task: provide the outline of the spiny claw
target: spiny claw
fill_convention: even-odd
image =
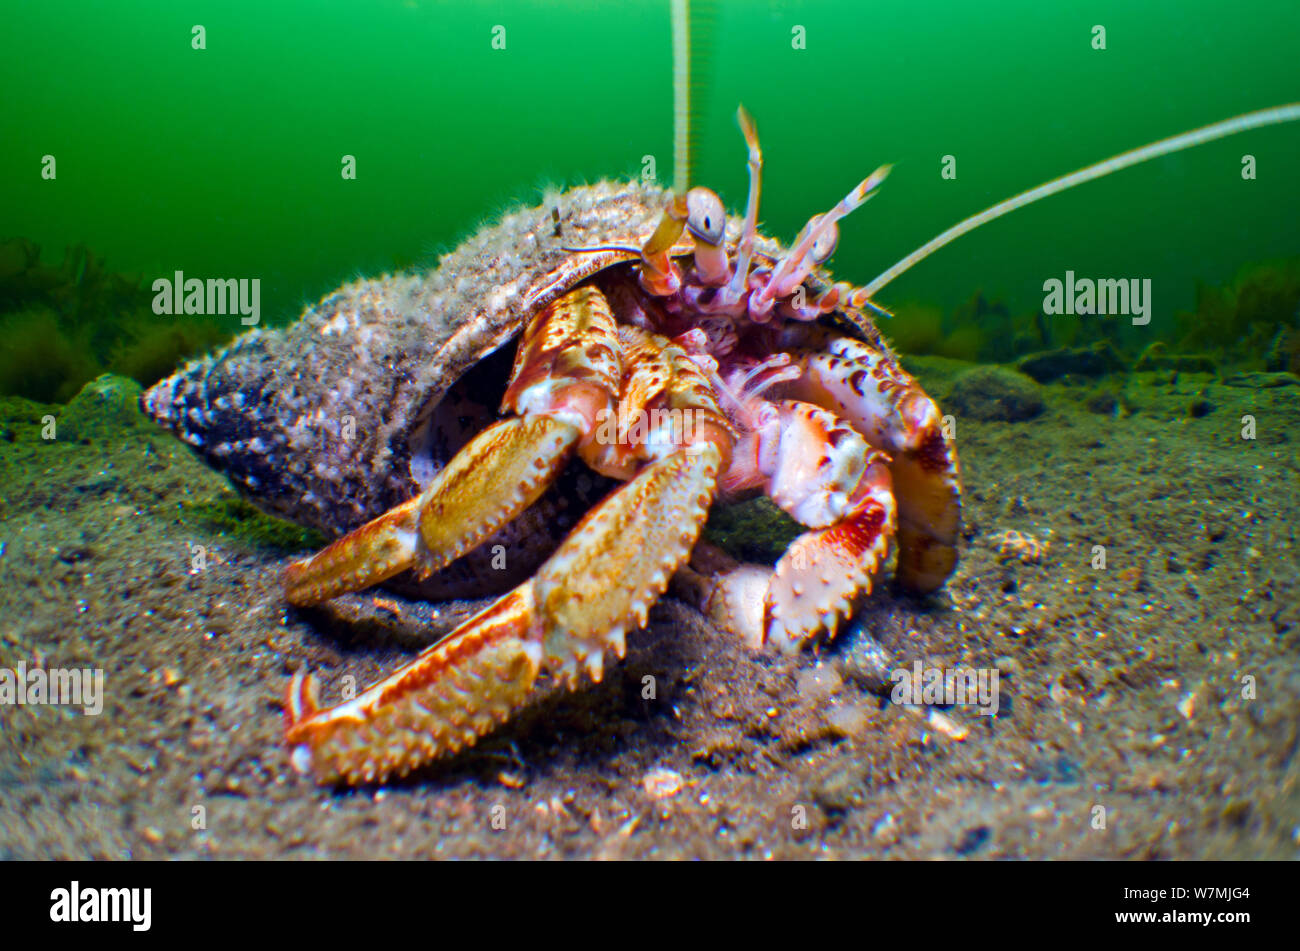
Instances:
[[[581,434],[577,427],[562,420],[543,416],[505,420],[484,430],[439,473],[424,492],[331,544],[314,556],[291,563],[283,573],[287,601],[298,606],[317,604],[338,595],[376,585],[413,566],[423,577],[469,552],[538,499],[565,463]]]
[[[821,630],[833,636],[841,619],[849,613],[854,598],[871,590],[873,578],[888,553],[897,522],[887,457],[875,452],[850,500],[848,513],[833,525],[803,534],[793,542],[779,561],[765,597],[767,641],[785,652],[796,651]]]
[[[811,530],[797,538],[778,563],[764,595],[762,640],[788,651],[799,647],[825,629],[832,634],[858,593],[870,590],[873,576],[887,554],[897,523],[887,454],[870,446],[844,419],[813,403],[788,400],[759,407],[754,414],[756,425],[737,442],[733,462],[723,479],[723,490],[733,494],[760,487],[780,508]],[[743,624],[742,636],[751,641],[753,607],[739,600],[752,596],[754,575],[726,571],[727,582],[708,591],[698,600],[714,615]]]
[[[612,494],[584,518],[533,579],[515,589],[418,656],[415,660],[353,699],[326,710],[318,709],[312,679],[297,675],[286,698],[286,737],[297,764],[310,769],[321,782],[372,782],[404,774],[440,756],[470,746],[527,701],[543,668],[575,687],[582,673],[601,680],[606,650],[623,657],[625,630],[645,625],[649,608],[694,544],[712,501],[723,453],[707,441],[681,449],[651,466]]]

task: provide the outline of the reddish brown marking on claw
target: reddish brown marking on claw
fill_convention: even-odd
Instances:
[[[543,647],[530,634],[535,605],[530,584],[525,584],[480,613],[403,668],[356,698],[329,709],[319,710],[313,678],[299,674],[292,680],[286,699],[286,741],[295,748],[295,764],[310,769],[320,782],[371,782],[405,774],[422,763],[469,746],[525,702],[537,675]]]
[[[940,429],[932,426],[925,434],[916,451],[916,458],[922,469],[928,472],[942,472],[949,468],[950,462],[947,444]]]
[[[866,553],[875,545],[885,524],[886,514],[882,507],[873,502],[859,515],[823,531],[824,544],[836,549],[856,562],[861,560]]]
[[[462,637],[448,638],[440,651],[437,645],[426,651],[427,661],[411,665],[407,672],[397,680],[386,684],[376,697],[375,705],[382,705],[411,692],[420,690],[443,676],[444,672],[463,666],[465,660],[491,644],[512,638],[526,641],[533,608],[529,592],[516,589],[494,603],[473,619],[473,628]]]

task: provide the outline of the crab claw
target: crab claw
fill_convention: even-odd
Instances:
[[[286,700],[286,737],[296,766],[324,782],[371,783],[402,775],[438,757],[470,746],[530,699],[540,671],[547,670],[574,688],[584,673],[597,682],[603,677],[605,654],[625,655],[625,631],[645,625],[649,609],[695,542],[712,500],[722,457],[719,447],[706,442],[685,447],[652,465],[590,512],[532,579],[505,595],[387,678],[334,708],[320,709],[311,677],[294,676]]]
[[[779,405],[779,432],[773,427],[761,436],[770,439],[768,493],[775,503],[811,530],[796,538],[778,562],[765,597],[766,641],[786,652],[794,652],[823,630],[832,635],[858,593],[870,591],[873,577],[885,557],[898,524],[887,455],[871,447],[841,418],[812,404],[787,401]]]
[[[854,599],[871,590],[874,578],[887,554],[898,522],[885,455],[875,454],[859,476],[842,515],[826,527],[806,532],[793,542],[774,569],[737,561],[715,547],[701,543],[674,581],[675,592],[753,650],[770,645],[786,653],[795,653],[824,631],[833,636],[841,619],[850,612]]]
[[[897,512],[893,496],[888,455],[870,445],[836,414],[809,403],[788,401],[758,409],[756,425],[739,441],[722,485],[724,493],[760,488],[783,510],[810,529],[792,543],[768,577],[758,612],[754,603],[756,573],[726,566],[701,591],[695,602],[748,643],[767,643],[787,652],[796,651],[824,630],[832,635],[858,595],[871,590],[874,576],[884,560],[897,527]]]
[[[890,541],[898,527],[887,457],[875,452],[848,499],[846,512],[828,527],[804,533],[792,543],[778,563],[765,598],[767,642],[787,653],[795,652],[823,629],[833,636],[841,619],[849,614],[854,598],[871,590],[874,576],[888,553]]]
[[[836,338],[825,353],[805,354],[799,361],[801,375],[786,387],[789,395],[827,407],[851,423],[873,445],[889,453],[899,521],[897,579],[905,587],[922,594],[936,590],[955,569],[961,521],[960,474],[956,446],[935,403],[889,354],[851,338]]]

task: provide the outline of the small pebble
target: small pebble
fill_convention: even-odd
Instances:
[[[857,736],[866,732],[868,721],[867,713],[860,706],[848,704],[837,704],[829,710],[826,716],[827,721],[832,729],[844,736]]]
[[[872,836],[876,839],[883,842],[888,842],[895,841],[898,837],[897,823],[892,813],[887,813],[876,822],[872,829]]]
[[[833,667],[823,665],[819,663],[817,666],[801,671],[796,678],[796,690],[800,697],[813,704],[822,702],[839,692],[843,685],[843,679]]]
[[[896,663],[894,656],[875,638],[861,621],[854,621],[844,635],[846,646],[841,665],[845,673],[873,693],[888,694],[894,685],[891,675]]]
[[[939,710],[930,707],[927,721],[932,728],[950,738],[959,741],[963,740],[969,735],[968,727],[958,723]]]
[[[646,793],[655,800],[668,798],[680,792],[684,785],[683,777],[678,773],[672,770],[657,768],[648,772],[642,780],[642,785]]]

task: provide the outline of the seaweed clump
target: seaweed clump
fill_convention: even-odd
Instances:
[[[891,340],[901,353],[912,355],[931,355],[970,362],[1011,363],[1018,357],[1050,346],[1052,342],[1045,319],[1037,312],[1015,314],[1002,299],[989,297],[983,290],[978,290],[950,313],[930,304],[906,303],[897,308],[897,319],[888,326]]]
[[[268,551],[285,553],[321,549],[329,540],[316,530],[299,526],[277,517],[266,514],[246,500],[226,489],[215,494],[181,502],[180,515],[183,521],[205,531],[216,532]]]
[[[1247,265],[1228,283],[1219,287],[1198,282],[1195,310],[1177,313],[1178,350],[1211,352],[1221,364],[1243,365],[1256,369],[1300,371],[1300,257]]]
[[[157,316],[152,309],[153,293],[143,285],[143,276],[112,273],[105,268],[104,261],[83,244],[67,247],[58,267],[42,263],[40,246],[23,237],[0,241],[0,333],[6,343],[0,353],[0,395],[14,395],[42,402],[68,402],[87,382],[108,371],[129,377],[146,387],[168,375],[182,360],[207,351],[229,337],[229,330],[211,321]]]
[[[901,354],[939,356],[971,362],[1013,364],[1042,383],[1072,373],[1093,376],[1133,369],[1212,373],[1224,367],[1300,373],[1300,257],[1250,264],[1224,285],[1197,284],[1195,309],[1174,314],[1175,326],[1168,340],[1151,343],[1148,335],[1140,334],[1127,324],[1094,319],[1050,320],[1039,310],[1016,314],[1002,301],[979,291],[949,313],[931,304],[911,303],[897,307],[897,318],[886,329]],[[1062,361],[1089,364],[1081,369],[1057,371],[1051,368]],[[1098,354],[1106,359],[1094,367]]]

